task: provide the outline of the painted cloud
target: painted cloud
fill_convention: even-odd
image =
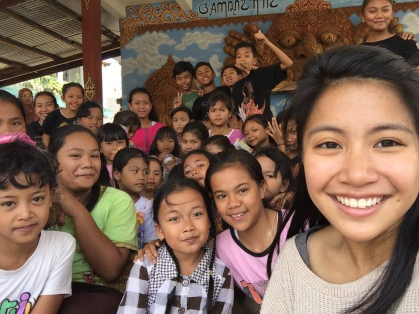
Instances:
[[[137,59],[132,58],[128,58],[127,60],[131,59],[128,64],[131,66],[135,64],[138,69],[138,73],[141,75],[149,73],[151,69],[152,70],[160,68],[167,60],[168,56],[160,54],[158,49],[162,45],[174,45],[177,43],[166,34],[162,33],[153,32],[151,33],[147,33],[143,35],[135,37],[133,40],[126,45],[126,49],[133,50],[138,53]],[[132,73],[127,69],[124,65],[124,73]]]
[[[187,47],[193,44],[198,44],[199,48],[204,50],[208,48],[209,44],[216,43],[220,43],[222,42],[224,38],[224,34],[213,34],[209,32],[199,32],[197,31],[192,33],[190,32],[185,33],[185,35],[182,39],[181,43],[175,46],[175,49],[181,51],[185,50]]]
[[[402,18],[401,23],[405,25],[406,27],[404,30],[408,32],[413,32],[411,33],[418,34],[419,32],[419,16],[414,13],[408,13]]]

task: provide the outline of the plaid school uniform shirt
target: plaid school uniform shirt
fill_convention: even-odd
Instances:
[[[140,314],[151,313],[165,313],[167,303],[170,294],[176,285],[175,297],[170,313],[174,313],[181,314],[186,313],[195,314],[208,313],[206,308],[210,277],[210,273],[208,268],[211,258],[211,250],[207,249],[204,256],[191,276],[182,276],[181,282],[177,282],[177,273],[176,266],[165,245],[159,249],[157,263],[155,266],[146,258],[142,263],[139,259],[134,265],[129,277],[125,293],[118,310],[117,314],[121,314],[136,313]],[[233,281],[229,270],[222,261],[216,258],[213,269],[214,288],[213,293],[213,302],[212,313],[228,314],[232,313],[232,309],[234,296]]]

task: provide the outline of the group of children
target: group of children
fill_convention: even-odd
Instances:
[[[236,46],[236,66],[226,66],[222,72],[224,88],[214,87],[214,72],[208,63],[177,62],[173,72],[180,90],[174,102],[171,127],[159,123],[152,101],[152,96],[145,88],[136,88],[128,95],[129,109],[119,112],[112,123],[103,124],[103,110],[95,102],[83,102],[84,90],[78,83],[68,83],[63,88],[64,109],[59,109],[52,93],[40,92],[34,98],[34,112],[40,119],[27,125],[25,109],[19,100],[7,92],[0,91],[0,250],[0,313],[346,313],[419,313],[419,204],[419,75],[405,61],[385,49],[366,45],[341,47],[312,58],[305,67],[289,108],[273,119],[266,91],[283,78],[292,61],[258,32],[255,39],[264,41],[278,56],[279,64],[257,69],[254,49],[246,43]],[[363,18],[374,23],[371,35],[386,34],[386,18],[391,7],[388,0],[364,0]],[[195,90],[194,77],[202,88]]]

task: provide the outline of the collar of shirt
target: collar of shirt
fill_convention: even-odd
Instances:
[[[177,274],[176,265],[169,253],[165,244],[158,251],[159,256],[157,264],[155,268],[155,274],[158,274],[162,279],[167,280],[176,280]],[[188,276],[190,280],[202,285],[207,286],[209,282],[210,275],[210,271],[208,270],[208,266],[211,260],[211,250],[206,246],[204,247],[205,253],[199,264],[191,276]]]

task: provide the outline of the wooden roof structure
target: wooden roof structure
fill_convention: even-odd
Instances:
[[[5,86],[49,74],[74,68],[82,65],[82,16],[55,0],[0,0],[0,87]],[[120,52],[119,36],[102,25],[101,34],[102,59],[119,56]]]

